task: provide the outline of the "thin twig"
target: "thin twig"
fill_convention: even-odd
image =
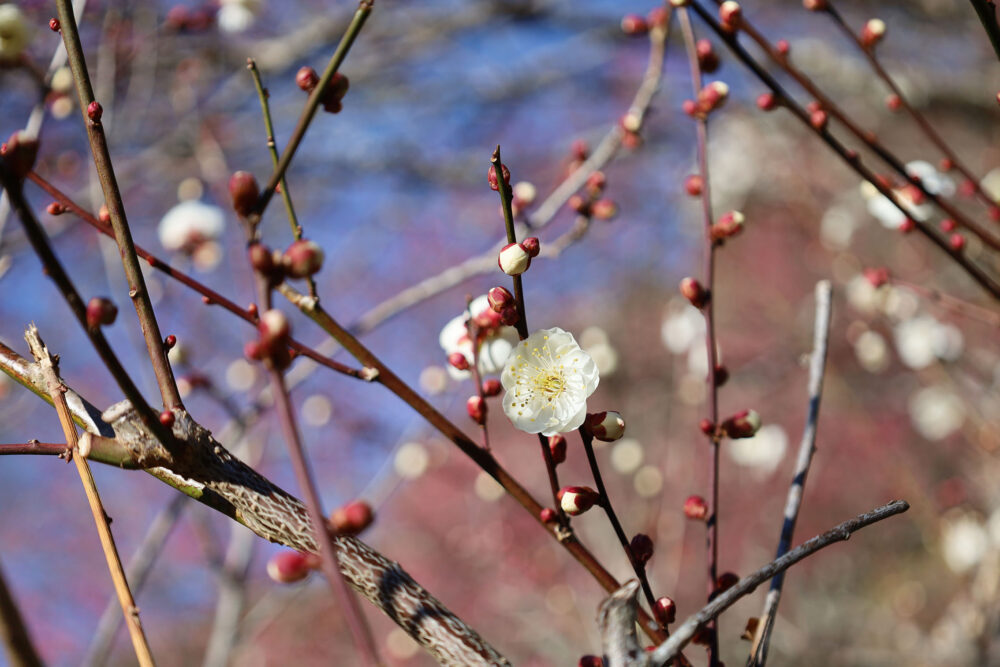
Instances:
[[[715,273],[715,253],[717,245],[712,235],[714,220],[712,209],[708,159],[708,113],[696,116],[697,155],[698,169],[701,180],[701,198],[703,222],[703,266],[705,285],[708,295],[707,303],[701,308],[706,324],[705,340],[708,370],[706,379],[709,404],[709,419],[713,426],[719,423],[717,364],[717,345],[715,329],[714,306],[716,300]],[[709,600],[715,592],[717,585],[718,556],[720,439],[717,428],[713,428],[708,435],[710,449],[709,512],[706,521],[706,588]],[[686,7],[679,10],[679,18],[689,64],[693,95],[696,100],[703,86],[702,73],[697,53],[695,36]],[[718,666],[718,640],[714,622],[710,627],[708,654],[710,667]]]
[[[20,610],[7,584],[1,568],[0,571],[0,638],[4,645],[6,657],[12,667],[42,667],[43,663],[28,631]]]
[[[633,570],[640,584],[647,601],[651,609],[655,608],[656,600],[651,588],[643,565],[638,562],[631,548],[629,540],[621,525],[605,486],[603,480],[593,447],[593,437],[582,426],[578,431],[581,437],[590,468],[600,497],[599,503],[604,511]]]
[[[729,48],[775,95],[781,105],[790,110],[795,117],[812,131],[854,171],[891,201],[903,215],[909,217],[910,213],[893,192],[869,169],[863,165],[855,153],[847,149],[824,127],[814,127],[806,110],[791,98],[784,89],[740,44],[735,34],[723,28],[712,14],[696,0],[692,0],[689,5]],[[962,251],[954,249],[927,225],[914,220],[916,229],[964,269],[968,275],[995,299],[1000,300],[1000,283],[982,268],[965,256]]]
[[[149,356],[165,408],[172,410],[183,406],[173,373],[167,358],[167,353],[140,267],[126,216],[120,191],[111,161],[107,139],[98,113],[90,113],[89,107],[95,100],[77,27],[70,0],[56,0],[62,34],[91,148],[93,158],[130,289],[129,294],[138,316]]]
[[[337,558],[335,544],[330,535],[315,482],[294,421],[294,413],[281,372],[268,362],[268,372],[276,401],[276,407],[284,438],[289,449],[291,462],[311,521],[320,553],[322,568],[349,626],[356,647],[364,664],[369,665],[380,664],[373,637],[354,594],[348,587]]]
[[[46,377],[49,393],[53,400],[64,435],[83,485],[113,582],[139,664],[143,667],[151,667],[154,663],[139,616],[139,610],[135,603],[111,532],[108,518],[101,501],[98,490],[84,453],[79,450],[77,431],[64,396],[65,389],[60,380],[52,357],[39,336],[36,328],[32,325],[27,331],[25,336],[33,355],[39,363]]]
[[[887,281],[895,286],[910,290],[922,297],[933,302],[950,311],[979,321],[995,327],[1000,327],[1000,313],[999,313],[933,288],[928,287],[892,276]]]
[[[813,350],[810,358],[806,423],[803,430],[794,473],[787,496],[782,527],[775,558],[783,557],[789,550],[801,505],[806,480],[815,450],[817,427],[830,331],[832,286],[828,280],[817,282],[815,290],[816,304]],[[784,572],[773,579],[764,604],[764,609],[759,621],[747,663],[748,667],[765,667],[769,642],[782,592]]]
[[[752,592],[761,584],[771,579],[791,566],[818,551],[834,543],[848,540],[853,532],[877,522],[909,510],[909,504],[901,500],[896,500],[845,522],[828,531],[811,539],[753,573],[743,578],[677,627],[671,637],[656,648],[650,655],[651,664],[659,665],[676,656],[681,649],[691,641],[699,629],[727,609],[738,600]]]
[[[318,83],[311,93],[288,142],[267,184],[262,191],[256,207],[256,216],[259,220],[279,184],[282,180],[324,96],[329,83],[335,75],[372,10],[374,0],[361,0],[360,4]],[[255,227],[255,221],[250,222]]]

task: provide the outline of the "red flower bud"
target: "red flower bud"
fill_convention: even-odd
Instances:
[[[337,534],[352,536],[359,534],[373,522],[374,518],[373,510],[369,504],[360,500],[354,500],[334,511],[331,515],[330,522]]]
[[[669,15],[664,7],[656,7],[651,10],[647,16],[647,22],[652,26],[662,28],[666,28]]]
[[[99,210],[98,215],[99,221],[107,225],[110,223],[110,214],[106,204],[102,204]]]
[[[588,414],[584,422],[584,427],[596,439],[606,442],[612,442],[618,440],[624,435],[625,427],[625,421],[620,413],[612,411],[603,412]]]
[[[267,572],[270,578],[279,583],[291,583],[303,580],[308,576],[311,570],[318,566],[318,562],[315,556],[296,551],[286,550],[275,555],[267,562]]]
[[[699,105],[694,101],[689,99],[682,102],[682,111],[687,115],[692,116],[696,116],[699,112]]]
[[[599,195],[606,188],[607,180],[603,171],[595,171],[587,178],[586,185],[587,190],[595,196]]]
[[[314,69],[308,66],[304,66],[298,70],[295,79],[296,85],[302,90],[306,92],[310,92],[318,85],[320,78]]]
[[[702,194],[704,182],[702,176],[697,174],[693,174],[686,177],[684,184],[684,187],[687,194],[693,197],[699,196]]]
[[[715,383],[717,387],[721,387],[727,382],[729,378],[729,374],[728,370],[725,366],[716,364],[715,369]]]
[[[502,386],[499,380],[492,378],[482,382],[482,391],[485,397],[493,397],[499,395],[502,390]]]
[[[100,122],[103,114],[103,108],[96,100],[89,103],[86,111],[89,119],[95,124]]]
[[[717,222],[711,227],[711,236],[713,240],[719,241],[736,235],[742,232],[745,219],[744,215],[738,211],[730,211],[721,216]]]
[[[548,437],[548,445],[552,456],[553,462],[557,465],[565,462],[567,453],[567,440],[561,433]]]
[[[514,305],[515,301],[513,294],[508,290],[501,286],[497,286],[490,289],[487,295],[488,302],[492,310],[499,313],[509,306]]]
[[[696,44],[696,52],[699,65],[702,72],[706,74],[710,74],[716,71],[720,63],[719,55],[714,51],[711,41],[705,39],[700,39]]]
[[[322,248],[312,240],[301,239],[292,243],[284,253],[282,257],[282,265],[289,276],[295,278],[304,278],[315,274],[321,269],[324,259],[324,254]]]
[[[728,97],[729,91],[729,86],[721,81],[712,81],[704,86],[698,93],[698,109],[705,114],[719,108],[724,104]]]
[[[257,326],[260,336],[259,340],[261,353],[267,356],[273,356],[280,350],[286,347],[290,332],[290,325],[284,313],[276,309],[271,309],[264,312],[261,316]]]
[[[567,204],[570,209],[581,215],[586,216],[590,216],[590,202],[579,195],[573,195],[568,199]]]
[[[639,566],[645,566],[654,554],[654,546],[651,539],[648,535],[641,533],[637,533],[632,539],[630,543],[630,549]]]
[[[544,524],[554,523],[557,519],[558,516],[554,509],[549,508],[545,508],[540,511],[539,516],[540,521]]]
[[[172,427],[175,421],[175,416],[173,412],[169,410],[164,410],[159,414],[158,418],[160,422],[164,427],[168,429]]]
[[[676,621],[676,605],[671,598],[665,596],[656,600],[653,610],[653,615],[662,627]]]
[[[714,594],[717,595],[734,586],[739,580],[739,576],[732,572],[726,572],[718,576],[716,583],[716,589]]]
[[[942,231],[946,233],[950,233],[954,231],[957,227],[955,221],[951,219],[945,219],[940,222],[940,227]]]
[[[710,297],[708,290],[703,287],[699,281],[692,277],[685,277],[680,283],[679,288],[682,295],[695,307],[700,309],[706,305]]]
[[[106,326],[111,324],[115,321],[118,310],[116,305],[108,299],[101,297],[93,297],[88,303],[86,310],[86,317],[88,328],[92,329],[96,329],[101,326]]]
[[[866,23],[861,32],[860,39],[863,46],[870,49],[874,47],[884,36],[886,32],[886,24],[881,19],[873,18]]]
[[[177,340],[176,336],[170,333],[164,340],[163,345],[166,351],[170,351],[172,349],[176,346]]]
[[[336,114],[342,110],[342,101],[349,89],[349,78],[338,72],[333,75],[323,94],[322,102],[325,111]]]
[[[494,165],[491,165],[488,172],[488,182],[491,189],[495,191],[499,191],[499,186]],[[501,164],[501,169],[503,177],[504,183],[509,186],[510,180],[510,172],[506,165]]]
[[[775,95],[770,92],[766,92],[759,95],[756,100],[756,103],[759,109],[763,111],[770,111],[776,108],[777,102]]]
[[[487,414],[487,405],[484,399],[478,395],[473,395],[468,398],[466,405],[468,415],[477,424],[482,425],[485,423]]]
[[[643,17],[636,14],[626,14],[621,21],[621,28],[624,33],[628,35],[641,35],[648,32],[649,27],[646,21]]]
[[[741,17],[741,8],[739,4],[733,0],[726,0],[719,8],[719,18],[724,27],[730,30],[736,29],[739,25]]]
[[[739,439],[752,437],[759,429],[761,425],[761,420],[759,414],[753,410],[742,410],[724,421],[721,425],[722,432],[728,437],[732,439]]]
[[[604,667],[604,663],[602,658],[594,655],[584,655],[579,659],[577,667]]]
[[[878,268],[868,268],[864,269],[863,274],[864,276],[872,286],[877,289],[888,282],[890,275],[888,269],[883,267]]]
[[[710,419],[705,418],[701,420],[699,424],[699,428],[704,434],[709,435],[714,434],[715,430],[715,426]]]
[[[253,174],[245,171],[237,171],[231,177],[228,185],[234,211],[243,218],[254,212],[259,195],[259,187]]]
[[[50,19],[48,24],[50,29],[54,32],[60,32],[61,28],[60,20],[54,17]]]
[[[561,507],[565,513],[574,516],[582,514],[594,506],[600,498],[599,494],[594,490],[589,487],[581,486],[570,486],[564,488],[559,491],[558,495]]]
[[[826,10],[828,6],[826,0],[803,0],[803,4],[804,8],[810,11],[821,11]]]
[[[902,100],[898,95],[892,94],[886,98],[886,105],[889,110],[895,112],[899,110],[902,106]]]
[[[913,231],[916,227],[915,221],[909,218],[907,218],[899,225],[898,230],[902,233],[907,234]]]
[[[609,221],[616,217],[618,212],[618,207],[615,202],[607,198],[603,198],[593,203],[591,208],[593,217],[600,220]]]
[[[579,139],[575,139],[571,145],[571,154],[574,159],[580,161],[586,160],[589,154],[589,147],[586,141]]]
[[[469,370],[470,364],[465,355],[460,352],[453,352],[448,357],[448,361],[455,369],[462,371]]]
[[[540,249],[540,243],[538,237],[530,237],[523,240],[520,244],[527,252],[531,258],[538,256]]]
[[[790,51],[790,45],[788,41],[783,39],[779,39],[775,44],[776,50],[779,56],[783,57],[787,57]]]
[[[47,205],[46,212],[50,215],[55,216],[60,215],[66,212],[66,208],[59,203],[54,201]]]
[[[828,116],[826,112],[821,109],[819,109],[810,113],[809,122],[812,127],[818,130],[824,130],[828,122]]]
[[[960,233],[955,233],[951,234],[948,241],[950,246],[953,250],[957,252],[962,250],[965,245],[965,239]]]
[[[500,313],[500,321],[503,326],[515,326],[519,320],[519,314],[515,305],[511,305],[504,308]]]
[[[692,495],[687,498],[684,504],[684,513],[687,518],[693,520],[704,521],[708,514],[708,505],[703,497],[696,495]]]

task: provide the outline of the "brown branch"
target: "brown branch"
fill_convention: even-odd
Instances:
[[[108,517],[104,509],[84,451],[78,445],[77,431],[64,395],[65,389],[58,376],[56,363],[41,339],[33,324],[26,332],[25,338],[45,377],[48,391],[53,400],[66,441],[84,488],[93,516],[102,547],[138,661],[142,667],[152,667],[154,663],[139,616],[139,610],[134,601],[111,531]]]
[[[138,316],[149,356],[165,409],[181,408],[183,404],[167,357],[167,353],[140,267],[111,160],[106,136],[100,119],[101,107],[95,100],[71,2],[67,0],[57,0],[57,4],[61,31],[90,143],[91,150],[130,290],[129,294]]]

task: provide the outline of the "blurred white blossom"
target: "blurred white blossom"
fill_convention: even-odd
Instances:
[[[478,370],[482,374],[495,374],[501,371],[511,351],[518,341],[518,335],[513,327],[502,326],[485,332],[480,346]],[[473,345],[466,323],[469,316],[465,313],[449,320],[439,335],[439,343],[447,356],[457,352],[463,354],[471,367],[474,357]],[[475,318],[490,309],[487,296],[483,295],[471,301],[469,305],[469,313]],[[448,364],[447,371],[455,379],[469,378],[470,372],[459,370]]]
[[[705,324],[704,317],[698,309],[687,303],[680,300],[674,300],[671,304],[661,327],[661,337],[664,344],[671,353],[680,354],[687,352],[692,345],[703,343],[705,334]]]
[[[941,323],[929,315],[920,315],[900,322],[894,329],[895,346],[903,363],[911,369],[918,370],[925,368],[938,359],[946,361],[954,361],[961,355],[964,345],[964,340],[960,331],[953,325]]]
[[[910,397],[908,406],[910,418],[915,430],[928,440],[939,440],[947,437],[959,429],[964,422],[965,412],[961,399],[950,390],[940,386],[931,386],[919,390]]]
[[[858,336],[854,343],[854,351],[860,365],[867,371],[873,373],[881,373],[889,364],[889,347],[883,336],[875,331],[867,330]]]
[[[238,33],[246,31],[254,22],[261,9],[261,0],[220,0],[220,5],[217,17],[218,26],[223,32],[232,33]]]
[[[193,253],[201,244],[217,240],[224,230],[224,213],[220,207],[190,200],[180,202],[168,211],[161,220],[158,229],[159,240],[166,250]]]
[[[907,217],[891,200],[878,192],[874,185],[866,181],[861,186],[862,195],[865,199],[868,212],[878,219],[884,227],[892,229],[898,228]],[[906,171],[912,176],[920,178],[925,189],[930,193],[947,197],[955,193],[955,186],[950,177],[937,171],[930,163],[923,161],[914,161],[906,164]],[[933,208],[926,202],[916,203],[913,199],[913,187],[908,185],[892,191],[911,219],[918,221],[923,221],[929,218]]]
[[[0,9],[0,61],[12,61],[18,58],[28,45],[31,38],[31,31],[20,8],[14,4],[1,4]]]
[[[944,520],[941,531],[941,541],[942,555],[948,567],[953,571],[960,574],[972,568],[981,561],[989,545],[989,535],[980,521],[970,514],[964,514]]]
[[[731,459],[740,466],[754,468],[763,473],[770,473],[780,464],[784,457],[788,446],[788,435],[780,425],[774,424],[766,424],[759,429],[755,435],[749,438],[736,439],[728,443],[726,449],[729,453]]]

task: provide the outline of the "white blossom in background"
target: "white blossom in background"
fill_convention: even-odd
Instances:
[[[820,235],[821,241],[826,248],[832,250],[843,250],[849,247],[852,237],[857,225],[855,218],[847,208],[842,206],[834,206],[826,210],[821,220],[820,227]]]
[[[859,273],[846,284],[846,294],[848,302],[854,309],[864,314],[874,314],[880,307],[884,298],[881,288],[875,288],[868,279]]]
[[[763,474],[768,474],[774,471],[784,458],[788,445],[788,435],[780,425],[768,424],[761,427],[753,437],[732,440],[726,448],[732,460],[738,465],[755,469]]]
[[[548,436],[573,430],[582,424],[586,415],[586,400],[597,388],[599,381],[598,370],[593,360],[578,344],[572,335],[559,328],[537,330],[513,349],[501,374],[501,382],[505,391],[503,402],[504,412],[516,427],[528,433],[541,433]]]
[[[996,201],[1000,201],[1000,168],[994,168],[984,176],[980,184],[982,188],[990,198]]]
[[[261,0],[220,0],[220,5],[217,16],[217,22],[221,31],[228,33],[240,33],[246,31],[254,22],[261,9]]]
[[[919,434],[929,440],[940,440],[949,436],[961,427],[965,418],[965,410],[961,399],[950,390],[940,386],[931,386],[919,390],[910,397],[908,404],[908,409],[912,424]]]
[[[10,62],[17,59],[29,44],[31,37],[31,30],[18,6],[14,4],[1,4],[0,9],[0,61]]]
[[[641,443],[637,440],[633,438],[623,438],[613,445],[610,456],[610,461],[614,469],[621,474],[629,474],[636,471],[642,463],[644,458],[644,452]]]
[[[605,331],[598,326],[590,326],[580,334],[580,345],[593,359],[601,376],[610,376],[616,371],[618,364],[618,353],[611,344]]]
[[[953,325],[941,323],[929,315],[920,315],[898,323],[894,329],[894,336],[896,348],[903,363],[911,369],[918,370],[925,368],[937,360],[954,361],[960,357],[964,346],[964,340],[960,331]]]
[[[430,462],[428,453],[423,444],[416,442],[408,442],[403,444],[397,449],[393,462],[394,470],[399,477],[405,479],[415,479],[424,474]]]
[[[870,373],[880,373],[886,369],[889,363],[889,347],[884,337],[876,331],[868,330],[858,336],[853,345],[856,358],[861,366]]]
[[[980,562],[989,547],[989,535],[979,520],[971,515],[966,514],[944,520],[941,531],[941,543],[942,555],[948,567],[953,571],[960,574],[969,570]]]
[[[500,373],[511,351],[518,342],[518,335],[513,327],[501,326],[490,331],[483,337],[480,348],[478,371],[485,375]],[[448,321],[439,336],[439,343],[447,356],[457,352],[463,354],[471,367],[474,357],[473,345],[466,323],[468,315],[464,313]],[[469,305],[469,311],[473,319],[490,309],[487,296],[483,295],[471,301]],[[471,375],[470,371],[459,370],[448,364],[447,369],[450,376],[458,380],[467,378]]]
[[[180,251],[191,254],[201,245],[208,242],[213,242],[221,236],[224,228],[224,213],[220,207],[192,200],[180,202],[168,211],[160,221],[158,229],[158,235],[162,246],[169,251]]]
[[[907,217],[890,199],[878,192],[874,185],[865,180],[860,189],[869,213],[878,219],[884,227],[891,229],[898,228]],[[914,161],[906,164],[906,170],[910,175],[920,178],[925,189],[932,194],[948,197],[955,193],[955,186],[950,177],[937,171],[932,164],[922,161]],[[929,218],[933,208],[926,202],[919,204],[914,203],[910,195],[910,187],[905,187],[892,190],[912,220],[923,221]]]
[[[688,303],[679,299],[671,302],[668,312],[661,326],[661,339],[668,350],[674,354],[685,354],[693,344],[704,343],[706,325],[703,314],[699,310]]]

